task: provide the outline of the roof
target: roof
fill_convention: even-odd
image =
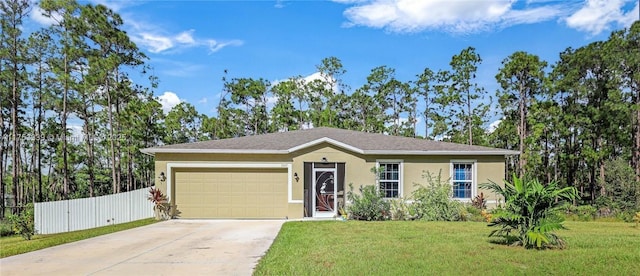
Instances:
[[[328,143],[341,148],[362,154],[392,155],[516,155],[520,153],[516,151],[487,147],[468,145],[414,138],[385,135],[386,134],[371,133],[323,127],[309,129],[274,133],[217,140],[213,140],[189,143],[167,145],[142,149],[143,153],[153,155],[157,153],[224,153],[247,154],[287,154],[322,143]]]

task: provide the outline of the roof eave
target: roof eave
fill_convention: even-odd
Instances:
[[[154,155],[157,153],[194,153],[213,154],[211,153],[220,154],[285,154],[290,153],[286,150],[267,150],[245,149],[181,149],[169,148],[165,149],[161,148],[149,148],[147,149],[142,149],[141,152],[150,155]]]
[[[141,149],[141,152],[154,157],[156,153],[183,153],[192,154],[196,153],[207,154],[288,154],[304,148],[324,142],[328,142],[335,145],[354,152],[366,155],[434,155],[438,156],[449,155],[484,155],[488,156],[513,155],[519,155],[519,152],[507,150],[501,151],[431,151],[427,150],[423,151],[399,150],[363,150],[353,147],[344,147],[345,144],[339,143],[336,145],[335,141],[329,141],[322,139],[318,139],[324,141],[314,141],[314,143],[309,143],[304,147],[296,147],[286,150],[272,150],[228,149],[171,149],[153,148]]]
[[[423,151],[407,150],[367,150],[362,154],[371,155],[439,155],[437,156],[444,155],[486,155],[488,156],[519,155],[519,152],[515,151],[507,150],[485,151],[453,151],[449,150],[447,151],[431,151],[427,150]]]

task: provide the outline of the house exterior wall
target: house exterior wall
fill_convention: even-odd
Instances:
[[[348,191],[348,185],[353,183],[354,189],[361,185],[368,185],[375,184],[375,175],[369,170],[375,166],[375,162],[373,163],[368,162],[365,157],[331,145],[325,144],[321,144],[296,152],[292,159],[293,161],[293,171],[298,173],[302,177],[304,162],[320,162],[324,156],[328,162],[345,163],[345,178],[344,183],[345,187],[345,191]],[[302,179],[298,182],[294,182],[293,194],[295,199],[303,199],[304,188]]]
[[[324,157],[329,162],[345,162],[345,192],[349,191],[349,184],[353,185],[355,192],[359,186],[376,184],[376,175],[370,170],[376,167],[377,162],[383,160],[393,160],[402,161],[402,197],[409,197],[415,188],[415,184],[427,185],[424,175],[427,171],[436,176],[441,171],[443,181],[451,178],[451,160],[458,160],[473,161],[476,167],[475,186],[490,181],[502,183],[505,169],[504,156],[425,156],[405,155],[391,156],[387,155],[373,156],[369,155],[365,156],[327,143],[311,146],[289,154],[197,154],[159,153],[155,154],[155,166],[156,186],[170,197],[175,196],[175,185],[171,185],[172,191],[167,192],[167,181],[163,182],[158,180],[161,172],[165,173],[171,182],[175,184],[175,174],[167,174],[169,164],[229,164],[241,166],[249,164],[287,164],[291,167],[288,175],[291,186],[291,196],[288,201],[287,218],[301,218],[304,214],[304,175],[304,162],[320,162]],[[478,190],[477,195],[482,191],[490,206],[495,206],[496,196],[485,191]],[[298,174],[299,180],[295,180],[294,174]]]

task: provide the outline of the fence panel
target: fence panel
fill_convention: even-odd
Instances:
[[[97,197],[49,202],[36,203],[34,207],[35,214],[35,228],[38,234],[50,234],[80,230],[133,221],[153,217],[153,203],[147,200],[148,188],[144,188],[138,190],[116,194]]]

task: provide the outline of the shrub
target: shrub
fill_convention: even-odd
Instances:
[[[475,206],[472,204],[463,204],[460,215],[460,220],[464,221],[468,221],[481,222],[486,220],[483,214],[485,214],[486,213],[486,209],[479,209]]]
[[[164,220],[168,219],[172,217],[171,210],[167,197],[162,192],[162,191],[154,187],[149,188],[149,193],[148,200],[154,204],[154,208],[155,216],[156,220]]]
[[[413,203],[411,205],[416,215],[416,219],[431,221],[453,221],[462,220],[461,215],[466,215],[463,211],[464,207],[462,203],[452,199],[452,188],[448,180],[443,180],[441,170],[438,175],[434,177],[431,173],[427,172],[422,177],[427,179],[427,186],[416,184],[416,188],[412,194]]]
[[[26,240],[30,240],[32,236],[36,233],[35,229],[34,220],[34,206],[32,203],[28,203],[22,212],[16,215],[12,214],[7,217],[12,226],[14,233],[20,235]]]
[[[576,207],[574,212],[577,216],[580,221],[591,221],[595,219],[597,214],[598,210],[597,208],[591,205],[582,205]]]
[[[419,217],[417,216],[415,205],[402,198],[390,200],[391,205],[390,210],[391,220],[415,220]]]
[[[482,210],[486,209],[486,200],[483,193],[481,191],[481,193],[474,198],[473,198],[471,203],[473,207],[477,208],[478,210]]]
[[[12,228],[12,227],[11,223],[7,220],[2,220],[4,221],[0,221],[0,237],[9,236],[14,235],[15,234]]]
[[[347,193],[347,197],[350,203],[347,207],[347,211],[349,214],[349,218],[359,220],[375,221],[382,220],[386,220],[388,217],[390,209],[390,203],[384,200],[383,196],[379,191],[377,187],[373,185],[361,186],[359,187],[360,194],[353,193],[353,185],[349,183],[349,192]]]
[[[505,208],[494,210],[493,217],[489,226],[500,228],[491,232],[489,236],[500,236],[507,242],[515,241],[511,245],[521,245],[528,249],[533,248],[540,249],[553,247],[564,248],[565,242],[552,231],[560,229],[565,229],[562,223],[564,219],[556,214],[563,204],[562,199],[571,200],[575,199],[578,191],[572,187],[560,188],[555,181],[545,185],[536,180],[520,179],[514,173],[512,182],[505,181],[504,188],[496,183],[480,184],[481,188],[490,190],[505,198]],[[515,231],[515,235],[510,234]]]

